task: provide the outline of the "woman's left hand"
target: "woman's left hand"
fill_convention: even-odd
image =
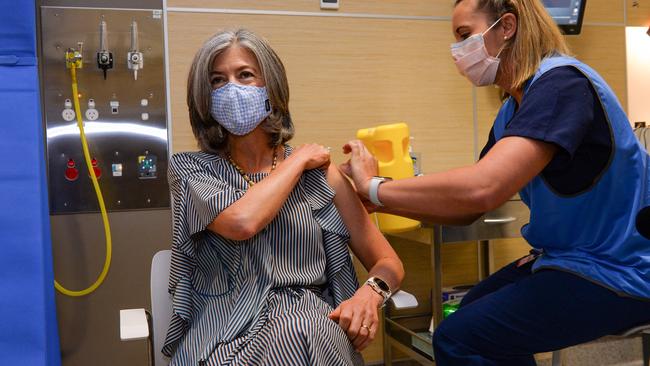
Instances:
[[[378,309],[381,305],[383,301],[383,297],[376,292],[367,285],[364,285],[356,291],[353,297],[341,303],[333,312],[329,314],[329,318],[338,323],[346,333],[356,350],[360,351],[366,348],[375,338],[379,325]]]

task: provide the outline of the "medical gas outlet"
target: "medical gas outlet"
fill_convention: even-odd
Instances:
[[[138,36],[138,26],[136,21],[131,22],[131,46],[129,51],[127,55],[127,63],[128,69],[133,71],[134,80],[137,80],[138,70],[141,70],[143,67],[143,57],[142,52],[139,51]]]
[[[99,31],[100,35],[100,45],[99,50],[97,53],[97,64],[98,68],[102,70],[104,79],[105,81],[107,77],[107,70],[112,69],[113,67],[113,55],[108,49],[108,43],[107,26],[106,21],[102,20],[100,23]]]

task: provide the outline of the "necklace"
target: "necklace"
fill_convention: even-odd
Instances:
[[[231,154],[228,151],[227,156],[227,157],[229,161],[249,185],[250,186],[254,186],[255,182],[251,180],[249,176],[244,171],[232,158]],[[276,167],[277,163],[277,149],[274,149],[272,165],[271,169],[271,173]]]

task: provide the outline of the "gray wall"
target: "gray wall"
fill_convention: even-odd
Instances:
[[[146,341],[121,342],[119,331],[119,310],[131,308],[150,308],[150,291],[149,278],[152,257],[157,251],[171,247],[171,219],[170,210],[109,213],[113,239],[113,252],[112,265],[104,283],[93,294],[74,298],[62,295],[57,292],[56,301],[63,366],[112,365],[146,365],[148,355]],[[65,287],[72,290],[79,290],[87,287],[93,283],[103,267],[105,252],[104,230],[99,213],[98,214],[60,215],[51,217],[55,278]]]

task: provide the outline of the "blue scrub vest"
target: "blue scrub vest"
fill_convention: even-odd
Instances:
[[[613,151],[608,165],[590,188],[575,195],[568,196],[557,193],[545,181],[540,173],[520,191],[520,196],[530,210],[530,222],[521,229],[522,235],[532,247],[543,250],[543,255],[534,263],[533,271],[549,268],[571,272],[608,288],[622,295],[650,299],[650,241],[639,234],[635,223],[638,212],[650,204],[650,158],[635,136],[625,113],[612,90],[598,73],[583,63],[573,58],[560,55],[544,59],[535,75],[525,88],[524,94],[537,79],[546,72],[556,67],[569,66],[575,67],[588,78],[597,93],[609,125]],[[494,123],[494,136],[497,141],[502,138],[507,124],[515,114],[516,102],[511,96],[503,104]]]

